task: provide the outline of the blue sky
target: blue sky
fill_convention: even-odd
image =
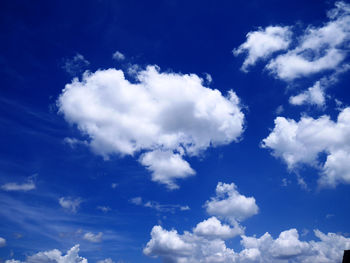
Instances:
[[[341,260],[343,249],[350,249],[349,211],[350,157],[350,109],[349,82],[350,5],[346,2],[322,1],[176,1],[100,1],[1,1],[0,28],[3,38],[0,44],[0,74],[2,82],[0,93],[0,262],[58,262],[69,263],[85,261],[102,263],[155,262],[193,263],[198,262],[335,262]]]

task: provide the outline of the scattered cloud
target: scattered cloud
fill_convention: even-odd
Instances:
[[[111,211],[111,208],[107,206],[98,206],[97,209],[105,213]]]
[[[169,212],[173,213],[177,210],[184,211],[190,210],[190,207],[186,205],[186,206],[177,205],[167,204],[160,204],[159,202],[155,201],[145,201],[144,203],[141,197],[135,197],[131,199],[130,198],[130,203],[135,204],[133,205],[143,206],[147,208],[150,208],[160,212]]]
[[[72,212],[72,213],[76,213],[77,211],[77,210],[82,202],[82,199],[80,198],[72,199],[74,198],[66,197],[63,197],[59,198],[59,203],[61,206],[63,208]]]
[[[229,222],[242,221],[258,213],[258,207],[256,204],[254,197],[247,197],[241,194],[237,191],[237,187],[234,183],[228,184],[219,182],[216,188],[216,196],[211,198],[210,201],[205,202],[205,207],[208,214],[222,218],[228,220]]]
[[[0,237],[0,247],[2,247],[6,246],[6,239],[2,237]]]
[[[113,53],[112,58],[118,61],[121,61],[125,59],[125,55],[122,53],[118,51],[117,51]]]
[[[66,59],[62,68],[69,74],[72,76],[76,76],[82,73],[90,64],[90,62],[84,58],[84,56],[78,53],[71,59]]]
[[[97,263],[114,263],[114,261],[110,258],[105,258],[107,259],[97,261]]]
[[[271,55],[277,51],[283,50],[287,49],[291,41],[291,37],[292,33],[289,27],[273,26],[269,26],[264,29],[260,28],[256,31],[249,32],[246,36],[247,40],[236,49],[233,50],[233,54],[236,56],[246,52],[247,56],[241,68],[243,71],[247,72],[249,66],[253,66],[260,59],[267,59]]]
[[[344,108],[338,115],[337,121],[332,121],[329,116],[325,115],[316,119],[306,116],[302,117],[299,122],[281,117],[275,118],[275,126],[269,136],[262,141],[262,147],[271,149],[274,156],[282,159],[288,166],[289,170],[294,170],[298,165],[307,164],[320,169],[319,185],[325,187],[334,187],[340,183],[350,184],[350,165],[348,161],[350,157],[350,146],[349,142],[350,134],[350,108]],[[319,158],[321,152],[327,155],[326,159],[323,163]]]
[[[289,99],[289,102],[294,105],[301,105],[306,104],[315,105],[319,107],[321,107],[325,105],[325,96],[324,91],[321,87],[319,81],[317,81],[314,86],[313,86],[309,88],[305,91],[295,96],[291,96]]]
[[[95,234],[91,232],[88,232],[84,234],[83,239],[93,243],[98,243],[102,242],[102,238],[103,234],[104,233],[100,232],[96,234]]]
[[[40,252],[36,254],[29,256],[27,256],[25,261],[21,261],[12,259],[10,260],[6,260],[5,263],[34,263],[32,262],[39,263],[45,263],[49,262],[56,263],[88,263],[87,259],[80,256],[79,255],[79,245],[76,245],[67,251],[66,255],[62,255],[62,252],[57,249],[55,249],[48,251]]]
[[[36,189],[36,186],[34,181],[33,176],[31,177],[29,177],[27,181],[24,183],[20,183],[12,182],[6,183],[2,185],[1,184],[1,189],[5,191],[28,191]]]
[[[197,156],[208,148],[213,146],[226,145],[234,141],[238,141],[243,131],[244,115],[241,111],[239,98],[233,91],[229,91],[225,98],[220,91],[211,89],[203,86],[203,80],[194,74],[161,73],[157,66],[148,66],[145,70],[137,71],[136,76],[138,83],[132,83],[125,79],[123,71],[114,69],[99,70],[94,73],[85,73],[81,82],[76,79],[65,87],[58,99],[59,112],[63,114],[66,120],[70,123],[76,124],[79,130],[90,137],[89,145],[95,153],[101,155],[107,160],[112,153],[120,156],[141,154],[138,160],[152,172],[152,180],[164,184],[171,189],[177,188],[176,179],[192,176],[194,172],[188,162],[184,160],[184,156]],[[161,157],[161,162],[155,162],[155,156]],[[167,169],[166,165],[170,165],[172,169]]]

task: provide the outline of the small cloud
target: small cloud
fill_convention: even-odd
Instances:
[[[125,55],[118,51],[114,52],[116,53],[113,53],[112,58],[118,61],[124,60],[125,59]]]
[[[283,178],[282,180],[282,184],[280,184],[284,187],[289,186],[287,185],[291,183],[290,180],[286,179],[288,178]]]
[[[97,263],[114,263],[114,261],[110,258],[105,258],[107,259],[97,261]]]
[[[284,109],[283,105],[279,105],[276,110],[276,112],[275,110],[276,115],[280,115],[284,110]]]
[[[111,186],[114,190],[118,185],[117,183],[112,183]]]
[[[83,140],[79,140],[75,138],[66,137],[66,139],[65,137],[63,141],[66,145],[67,144],[72,148],[74,148],[78,145],[86,145],[87,147],[88,143],[88,142],[84,140],[83,142]]]
[[[2,247],[6,246],[6,239],[1,237],[0,238],[0,247]]]
[[[33,179],[34,178],[36,177],[34,176],[28,178],[27,182],[23,183],[14,183],[16,182],[5,183],[5,184],[1,186],[1,189],[5,191],[28,191],[32,190],[36,188],[36,186]]]
[[[102,240],[103,233],[101,232],[97,233],[99,234],[93,234],[92,232],[88,232],[84,234],[83,239],[84,239],[90,242],[95,243],[100,243]]]
[[[302,235],[303,237],[307,235],[309,232],[309,230],[304,228],[301,233],[301,237]]]
[[[332,214],[327,214],[326,217],[326,219],[329,219],[334,217],[336,215]]]
[[[211,75],[209,73],[205,73],[205,77],[208,84],[212,83],[213,80]]]
[[[180,206],[180,210],[183,211],[185,211],[190,210],[190,207],[188,206]]]
[[[98,206],[97,209],[100,210],[105,213],[111,210],[111,208],[107,206]]]
[[[90,62],[84,58],[84,56],[78,53],[71,59],[66,59],[63,66],[62,67],[66,72],[72,76],[75,76],[83,72],[86,68],[86,67],[90,65]]]
[[[59,199],[59,203],[61,206],[61,207],[70,211],[73,213],[76,213],[77,211],[77,210],[82,202],[83,201],[79,198],[73,199],[69,197],[62,197],[60,198]]]
[[[131,199],[130,198],[130,203],[137,205],[142,205],[142,198],[140,197],[135,197]]]

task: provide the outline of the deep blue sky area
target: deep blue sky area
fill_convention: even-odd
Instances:
[[[269,26],[292,27],[293,32],[291,48],[296,45],[307,28],[324,26],[328,22],[327,11],[334,8],[335,1],[310,0],[306,1],[228,1],[182,1],[178,0],[150,1],[131,0],[127,1],[29,1],[5,0],[0,3],[0,145],[0,237],[6,239],[6,245],[0,247],[0,263],[12,258],[21,260],[40,251],[58,249],[64,253],[76,244],[80,244],[80,255],[92,262],[110,258],[116,263],[127,262],[179,262],[156,254],[157,259],[143,254],[153,226],[160,225],[166,230],[176,229],[179,234],[193,229],[197,224],[211,216],[205,207],[206,201],[215,196],[215,188],[219,182],[236,185],[239,193],[247,197],[254,197],[259,210],[256,214],[240,223],[245,227],[245,235],[259,237],[268,231],[275,239],[283,231],[296,227],[303,241],[316,240],[312,230],[318,229],[324,233],[332,232],[349,238],[350,178],[332,187],[320,188],[317,182],[330,149],[319,150],[317,160],[312,164],[301,163],[289,169],[283,158],[275,158],[272,147],[262,148],[262,142],[275,128],[274,120],[278,115],[298,122],[303,115],[316,119],[327,114],[335,122],[340,111],[334,99],[341,101],[343,109],[350,104],[348,71],[337,76],[337,82],[326,89],[326,103],[321,107],[310,105],[295,106],[289,103],[289,97],[304,91],[324,76],[330,76],[335,68],[291,81],[281,79],[265,68],[268,61],[259,60],[245,72],[240,69],[247,54],[234,56],[232,51],[246,41],[247,32],[262,30]],[[68,123],[57,102],[66,85],[76,78],[82,80],[83,71],[94,72],[111,68],[122,70],[130,83],[137,83],[134,77],[126,72],[135,64],[142,70],[149,65],[158,65],[160,73],[195,74],[203,79],[203,86],[219,90],[225,97],[231,89],[237,94],[244,117],[244,129],[237,140],[206,148],[197,155],[183,156],[197,175],[175,181],[180,189],[170,190],[163,184],[151,180],[151,172],[140,163],[139,156],[147,150],[136,151],[133,155],[113,153],[105,159],[88,145],[93,138],[77,128],[77,123]],[[242,249],[240,236],[226,240],[226,246],[238,252]],[[8,183],[36,185],[33,189],[7,190]],[[59,202],[60,198],[79,201],[76,208],[66,207]],[[94,234],[103,233],[102,240],[92,241],[83,236],[90,232]],[[143,206],[149,200],[165,206],[158,208]],[[124,59],[113,59],[112,55],[117,51],[124,55]],[[344,55],[349,51],[349,37],[345,42]],[[131,200],[141,196],[143,203],[137,204]],[[79,143],[67,143],[67,138],[75,138]],[[277,51],[273,57],[287,51]],[[213,81],[205,80],[209,73]],[[350,61],[346,56],[343,65]],[[73,61],[79,55],[81,61]],[[187,205],[190,209],[179,209]],[[284,109],[277,113],[279,107]]]

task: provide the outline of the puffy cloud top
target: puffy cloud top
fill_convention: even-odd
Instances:
[[[238,193],[235,183],[227,184],[219,182],[216,188],[216,196],[211,198],[211,200],[206,202],[205,207],[208,214],[221,217],[228,220],[233,221],[241,221],[258,213],[258,207],[255,202],[255,197],[247,197]]]
[[[263,147],[272,149],[272,155],[283,159],[291,170],[299,164],[308,164],[317,166],[319,163],[318,157],[320,153],[326,153],[327,157],[326,161],[321,166],[321,176],[319,180],[320,185],[334,187],[340,183],[350,183],[350,166],[348,161],[350,157],[350,108],[345,108],[339,114],[336,122],[332,121],[329,116],[324,115],[317,119],[305,116],[301,118],[299,122],[281,117],[275,118],[275,127],[268,137],[263,140],[262,145]]]
[[[211,89],[203,86],[203,80],[194,74],[161,73],[156,66],[148,66],[145,70],[136,72],[137,83],[133,83],[125,78],[123,71],[114,69],[100,70],[94,73],[85,73],[82,80],[74,79],[72,83],[66,85],[58,100],[59,110],[68,122],[75,124],[82,133],[90,138],[89,144],[94,152],[107,158],[112,154],[125,155],[134,155],[142,151],[147,152],[140,158],[140,162],[153,172],[152,180],[165,184],[170,188],[176,188],[175,179],[193,175],[194,171],[182,157],[186,155],[194,156],[211,146],[224,145],[238,140],[243,130],[244,116],[239,105],[239,99],[233,91],[229,91],[225,98],[220,91]]]

